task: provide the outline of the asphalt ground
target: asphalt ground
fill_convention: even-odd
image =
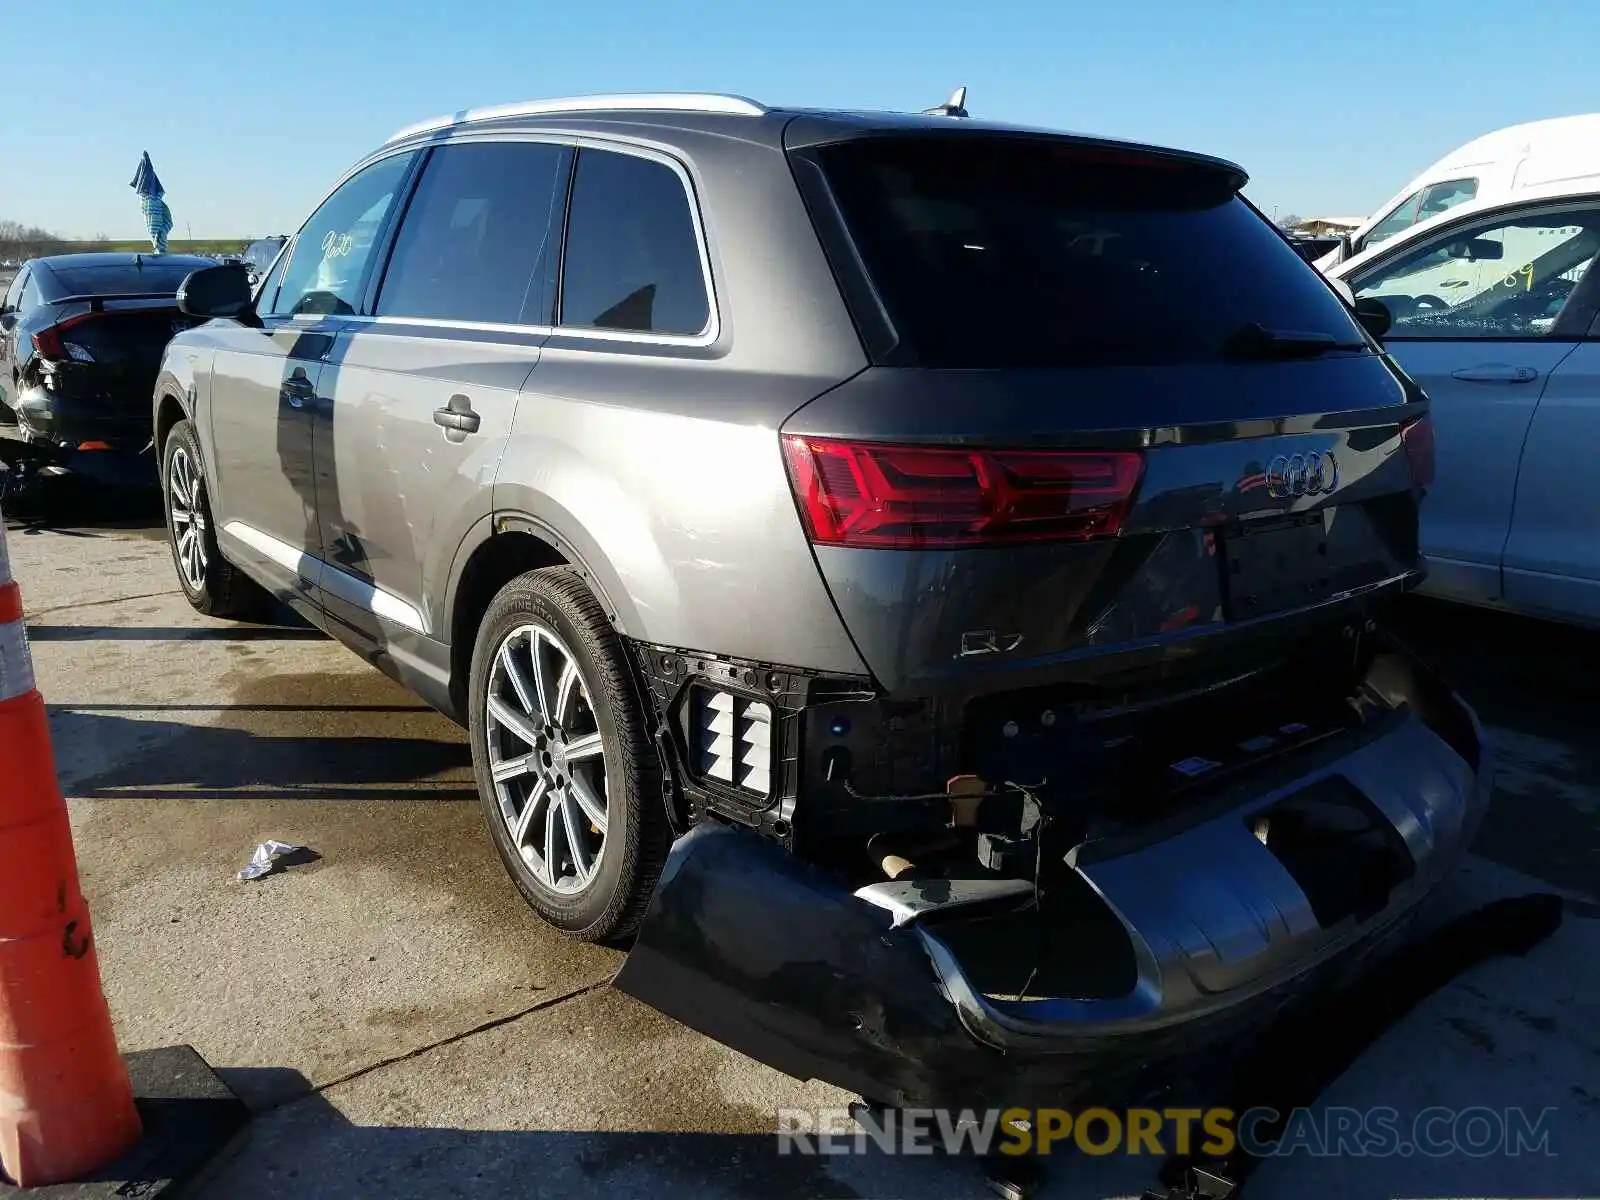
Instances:
[[[528,911],[496,860],[476,802],[464,733],[322,635],[293,623],[244,627],[197,616],[179,593],[155,500],[53,480],[8,519],[11,562],[24,590],[33,649],[119,1037],[125,1050],[192,1043],[256,1112],[248,1133],[217,1166],[204,1196],[762,1196],[980,1196],[986,1192],[971,1163],[877,1152],[813,1158],[777,1153],[776,1109],[839,1107],[849,1096],[772,1072],[658,1015],[607,986],[623,954],[558,938]],[[1471,858],[1439,903],[1460,908],[1527,890],[1556,889],[1572,900],[1562,930],[1524,959],[1498,960],[1469,972],[1392,1029],[1322,1097],[1324,1106],[1396,1109],[1404,1119],[1435,1105],[1547,1111],[1548,1153],[1290,1157],[1267,1162],[1250,1186],[1253,1197],[1600,1195],[1600,994],[1592,965],[1600,955],[1600,636],[1418,602],[1405,624],[1481,712],[1502,762],[1495,803]],[[1055,1156],[1042,1196],[1136,1196],[1155,1176],[1153,1158]],[[313,848],[316,860],[252,884],[234,881],[255,845],[269,837]]]

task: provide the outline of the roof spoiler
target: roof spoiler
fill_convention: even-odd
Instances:
[[[102,311],[106,302],[176,299],[177,290],[168,292],[156,292],[109,294],[84,294],[61,297],[51,302],[56,304],[77,303],[89,303],[92,311]]]

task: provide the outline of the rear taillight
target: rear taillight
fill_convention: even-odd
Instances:
[[[35,349],[40,355],[48,359],[63,359],[67,357],[67,352],[62,341],[58,327],[52,326],[36,332],[32,335],[32,342]]]
[[[854,442],[786,435],[782,447],[808,534],[814,543],[841,546],[927,549],[1049,541],[1078,541],[1115,536],[1131,506],[1144,468],[1142,453],[971,449]]]
[[[1402,443],[1409,464],[1414,486],[1418,488],[1427,488],[1434,482],[1436,473],[1434,426],[1430,415],[1424,415],[1402,428]]]
[[[86,362],[94,362],[93,356],[85,347],[65,339],[63,335],[73,328],[101,315],[90,311],[70,317],[54,325],[32,334],[32,342],[37,352],[46,359],[59,360],[69,359]]]

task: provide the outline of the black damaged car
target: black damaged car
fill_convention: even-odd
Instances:
[[[200,256],[101,252],[45,256],[24,263],[0,303],[0,422],[17,425],[21,446],[12,440],[8,456],[26,467],[63,467],[116,482],[154,481],[153,461],[139,462],[153,438],[150,400],[165,347],[173,334],[195,323],[177,305],[178,286],[195,270],[215,264]]]

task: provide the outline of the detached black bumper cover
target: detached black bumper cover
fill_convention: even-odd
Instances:
[[[1302,776],[1153,841],[1079,856],[1074,868],[1110,906],[1134,945],[1138,982],[1126,996],[1111,1000],[999,999],[980,994],[935,925],[904,919],[844,889],[835,878],[747,831],[703,823],[676,843],[617,987],[680,1021],[788,1074],[825,1080],[880,1103],[907,1106],[1134,1104],[1162,1097],[1200,1103],[1245,1041],[1298,997],[1352,981],[1372,954],[1397,942],[1418,904],[1462,855],[1486,808],[1492,772],[1475,718],[1462,705],[1459,713],[1479,743],[1474,767],[1407,709],[1349,753],[1326,756]],[[1403,840],[1415,867],[1378,912],[1343,917],[1324,927],[1295,877],[1259,836],[1258,814],[1330,780],[1359,792]]]

